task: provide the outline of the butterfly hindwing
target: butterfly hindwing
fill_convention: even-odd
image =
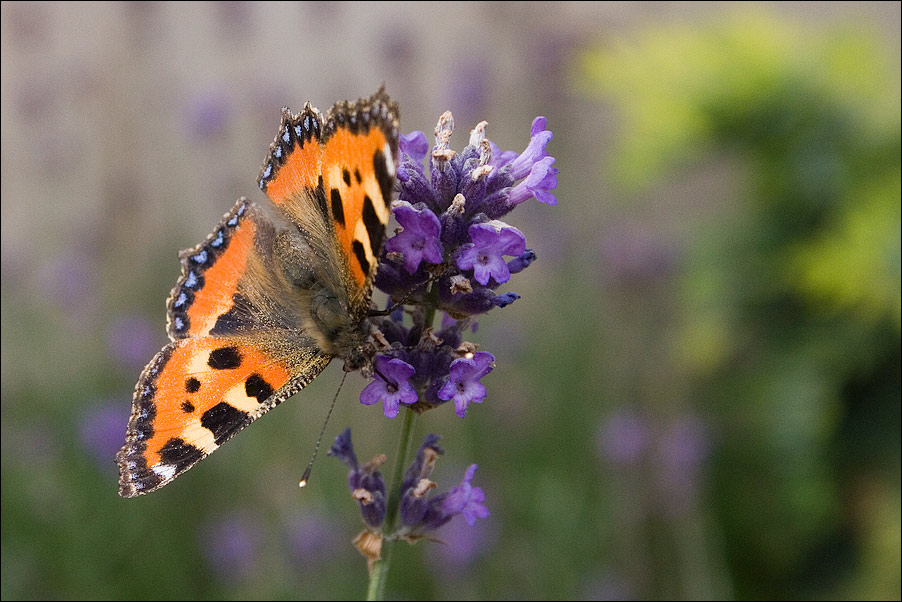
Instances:
[[[211,453],[248,424],[305,386],[324,369],[330,359],[311,344],[281,356],[271,350],[279,347],[265,345],[246,337],[193,337],[169,343],[147,366],[136,387],[126,443],[117,458],[120,468],[120,496],[130,497],[151,491],[164,485]]]

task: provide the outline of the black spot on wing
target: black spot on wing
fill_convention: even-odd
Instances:
[[[229,311],[220,315],[210,333],[212,336],[220,336],[230,334],[234,334],[249,327],[252,323],[253,317],[253,309],[247,298],[240,294],[233,294],[233,304]]]
[[[208,360],[208,364],[211,368],[219,370],[232,369],[240,367],[242,359],[236,347],[223,347],[213,350],[210,354]]]
[[[367,259],[365,250],[363,245],[360,241],[355,239],[352,244],[353,251],[360,265],[362,271],[365,275],[369,274],[369,262]]]
[[[221,402],[204,412],[201,418],[201,425],[209,430],[213,433],[216,444],[219,445],[227,439],[229,435],[237,431],[247,422],[249,415],[245,412],[240,410],[225,402]]]
[[[336,222],[338,222],[343,228],[345,225],[345,218],[343,210],[342,198],[338,189],[332,188],[331,191],[331,201],[332,213]],[[347,171],[345,171],[346,175]]]
[[[255,397],[258,401],[258,403],[262,403],[272,395],[274,390],[264,379],[263,377],[256,373],[254,373],[249,377],[245,383],[245,390],[248,397]]]
[[[356,180],[358,184],[362,184],[362,176],[360,170],[356,167],[354,173]]]
[[[331,220],[322,176],[319,176],[318,185],[314,192],[314,196],[316,200],[319,211],[324,221],[324,223],[331,224]]]
[[[199,380],[193,377],[191,377],[186,380],[185,386],[186,392],[193,393],[197,392],[200,388],[201,384]]]
[[[348,169],[344,167],[342,174],[343,179],[346,185],[349,186],[351,185],[351,175]]]
[[[186,413],[193,413],[195,409],[195,407],[191,402],[186,400],[181,405],[181,409]]]
[[[385,227],[376,212],[371,198],[365,194],[362,215],[363,222],[369,237],[371,249],[374,257],[379,257],[380,255],[385,234]]]
[[[386,207],[390,206],[394,182],[394,178],[389,174],[385,154],[379,149],[374,155],[373,160],[373,164],[378,184]]]
[[[205,455],[199,448],[187,443],[182,438],[171,438],[160,450],[161,463],[168,465],[174,465],[176,468],[176,474],[186,469],[202,459]]]

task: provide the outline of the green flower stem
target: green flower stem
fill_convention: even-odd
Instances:
[[[408,456],[411,450],[416,421],[419,414],[411,410],[405,410],[404,419],[398,451],[395,457],[395,464],[390,484],[386,515],[383,531],[383,538],[381,558],[375,561],[370,576],[370,580],[367,595],[367,600],[384,600],[385,585],[394,542],[391,540],[400,520],[400,487],[403,477],[404,469],[408,462]]]
[[[389,489],[389,497],[386,510],[386,519],[383,526],[383,537],[381,558],[373,563],[367,594],[367,600],[384,600],[385,587],[394,542],[393,537],[400,520],[400,488],[405,468],[408,464],[418,412],[409,409],[404,412],[404,418],[399,445]],[[433,283],[426,295],[425,316],[425,325],[430,328],[435,318],[438,297],[437,286]],[[424,391],[419,391],[420,398]]]

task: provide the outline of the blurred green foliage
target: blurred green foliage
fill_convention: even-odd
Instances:
[[[865,30],[838,29],[826,35],[786,23],[759,8],[736,11],[704,26],[650,26],[637,36],[611,39],[580,58],[587,91],[612,101],[623,121],[611,173],[623,190],[639,194],[685,168],[727,161],[735,183],[729,213],[717,207],[692,232],[686,269],[679,277],[681,323],[673,345],[674,360],[690,375],[699,410],[717,417],[722,443],[714,459],[713,504],[723,530],[723,543],[739,598],[819,597],[898,598],[900,594],[900,86],[897,56],[892,60]]]

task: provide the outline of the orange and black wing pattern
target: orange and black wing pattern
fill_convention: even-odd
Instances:
[[[351,307],[359,320],[368,308],[372,284],[390,216],[390,208],[398,149],[399,121],[397,105],[381,90],[371,97],[353,102],[339,102],[324,116],[308,104],[298,115],[283,108],[281,126],[259,175],[258,184],[276,206],[312,240],[328,243],[320,252],[340,275]]]
[[[325,368],[331,358],[321,354],[314,345],[281,357],[252,339],[241,337],[206,337],[183,338],[166,346],[146,367],[136,387],[126,443],[117,456],[120,472],[119,494],[124,497],[132,497],[152,491],[166,484],[214,451],[227,440],[267,411],[305,386]]]
[[[323,370],[331,358],[320,351],[311,338],[279,319],[280,313],[253,305],[262,271],[266,269],[266,254],[272,238],[272,227],[257,207],[241,198],[204,242],[181,254],[182,273],[168,300],[168,331],[173,341],[157,354],[143,371],[135,390],[125,444],[117,456],[120,472],[120,496],[132,497],[161,487],[217,449],[225,441],[274,406],[298,391]]]
[[[160,488],[201,460],[257,418],[307,385],[336,356],[342,357],[345,349],[322,350],[324,338],[311,318],[310,291],[335,301],[347,325],[359,324],[367,312],[378,259],[384,241],[398,150],[398,114],[396,105],[381,90],[368,99],[338,103],[323,116],[309,104],[297,116],[283,109],[281,126],[257,181],[276,209],[262,207],[240,198],[204,242],[180,254],[181,274],[167,301],[167,329],[171,342],[148,363],[137,384],[125,444],[116,457],[120,471],[119,495],[130,498]],[[286,276],[284,251],[288,248],[301,255],[291,264],[294,275],[309,270],[313,279],[303,291]]]

